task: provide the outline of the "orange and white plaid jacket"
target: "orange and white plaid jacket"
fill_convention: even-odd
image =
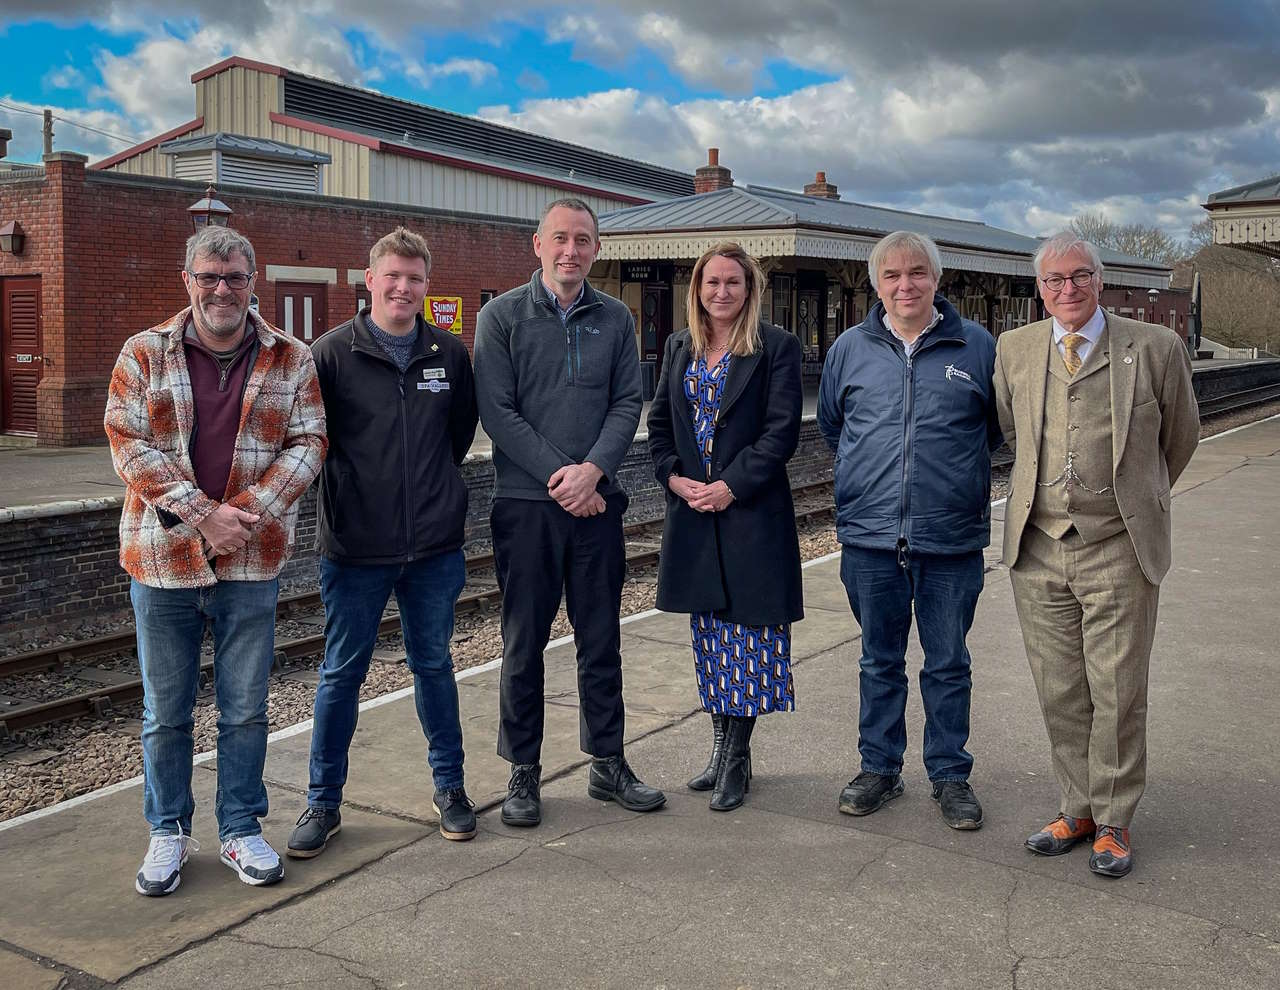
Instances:
[[[197,486],[189,451],[194,417],[194,403],[182,339],[190,312],[188,307],[166,322],[127,339],[111,376],[104,423],[115,469],[127,486],[120,526],[120,563],[139,583],[163,589],[210,586],[220,580],[258,581],[276,578],[292,552],[298,502],[321,468],[327,445],[323,401],[309,347],[271,327],[251,310],[247,316],[261,344],[246,382],[225,502],[260,516],[246,545],[238,551],[207,561],[198,524],[219,506]]]

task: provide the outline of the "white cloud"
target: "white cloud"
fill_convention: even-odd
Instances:
[[[440,64],[424,63],[410,63],[405,65],[405,74],[427,89],[441,78],[457,75],[466,76],[473,87],[498,74],[498,68],[490,62],[472,58],[452,58]]]
[[[85,85],[85,75],[73,65],[65,65],[49,70],[42,78],[42,84],[48,88],[59,89],[79,89]]]
[[[13,132],[6,159],[14,162],[39,163],[43,152],[43,111],[50,108],[53,112],[54,150],[74,150],[94,158],[104,157],[124,149],[130,143],[106,135],[137,139],[132,122],[119,114],[104,110],[66,108],[45,104],[37,105],[4,95],[0,100],[0,126]]]

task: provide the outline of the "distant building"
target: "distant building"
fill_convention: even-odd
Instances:
[[[1236,247],[1280,259],[1280,173],[1243,185],[1212,193],[1203,205],[1213,222],[1213,239],[1215,244]]]
[[[233,211],[230,224],[250,238],[257,252],[259,310],[269,321],[307,341],[349,318],[368,299],[362,278],[371,244],[400,223],[424,235],[433,251],[431,291],[470,347],[477,311],[491,297],[526,281],[538,264],[530,246],[536,218],[551,199],[577,195],[602,212],[693,192],[691,175],[239,58],[231,58],[194,74],[195,119],[94,165],[73,152],[56,152],[40,166],[0,166],[0,233],[13,222],[23,249],[0,254],[0,434],[35,437],[42,444],[104,443],[101,423],[109,373],[124,339],[187,305],[179,275],[184,241],[192,230],[188,209],[211,182]]]
[[[843,200],[823,171],[801,193],[758,186],[737,187],[715,148],[710,150],[707,165],[696,170],[694,195],[617,210],[601,217],[602,252],[591,276],[608,291],[621,296],[636,316],[647,390],[652,388],[667,335],[686,326],[686,297],[693,261],[717,241],[736,240],[761,261],[768,283],[764,297],[764,318],[798,335],[804,348],[806,377],[816,378],[828,348],[840,332],[862,320],[876,300],[865,264],[877,239],[897,229],[927,234],[939,245],[945,272],[939,288],[964,316],[981,323],[994,334],[1042,318],[1031,259],[1040,240],[980,223],[869,206]],[[1102,249],[1106,275],[1102,304],[1113,312],[1182,329],[1186,315],[1186,294],[1169,291],[1171,269],[1161,264]]]

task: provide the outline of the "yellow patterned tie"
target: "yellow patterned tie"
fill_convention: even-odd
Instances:
[[[1074,376],[1080,369],[1082,360],[1078,350],[1079,346],[1088,339],[1082,335],[1075,333],[1067,333],[1062,337],[1061,342],[1063,346],[1063,362],[1070,376]]]

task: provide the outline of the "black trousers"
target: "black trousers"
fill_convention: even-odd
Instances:
[[[498,583],[503,593],[502,617],[503,661],[500,688],[500,722],[497,753],[513,764],[539,763],[544,730],[544,652],[563,593],[576,645],[580,719],[580,748],[587,754],[601,758],[622,754],[624,725],[619,620],[622,586],[626,570],[622,520],[628,501],[624,494],[608,496],[606,512],[591,517],[575,518],[554,502],[496,498],[491,509],[491,531]]]

